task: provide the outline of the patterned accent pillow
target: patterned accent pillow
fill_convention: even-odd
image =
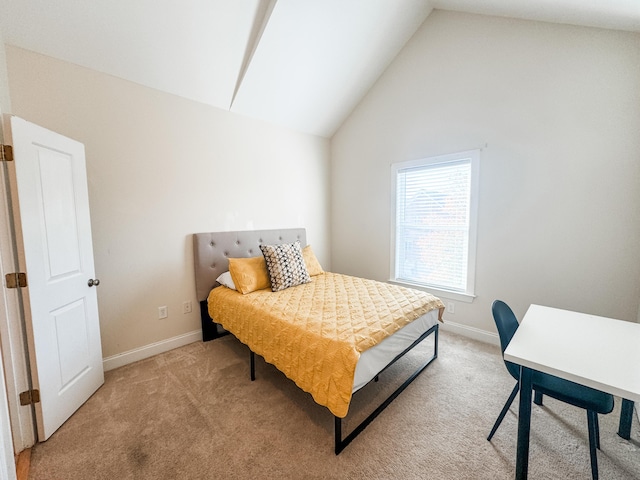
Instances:
[[[300,241],[289,244],[273,245],[259,245],[265,259],[270,279],[272,292],[276,292],[294,286],[310,282],[311,280],[304,261]]]

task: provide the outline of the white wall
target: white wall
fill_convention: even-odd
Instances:
[[[444,315],[449,321],[491,332],[495,331],[489,305],[498,297],[510,303],[520,318],[532,302],[636,321],[640,298],[640,69],[640,34],[549,24],[450,12],[434,11],[332,139],[332,269],[382,280],[389,278],[390,197],[390,163],[481,148],[479,215],[476,290],[477,297],[472,304],[456,303],[455,314]]]
[[[199,310],[195,296],[191,233],[206,231],[306,227],[308,239],[323,264],[329,268],[329,225],[328,218],[329,140],[298,133],[160,92],[93,71],[14,47],[6,47],[13,114],[83,142],[86,150],[96,273],[101,282],[98,292],[103,354],[108,357],[200,329]],[[169,319],[158,321],[158,306],[168,305]],[[182,302],[193,301],[193,314],[182,314]]]

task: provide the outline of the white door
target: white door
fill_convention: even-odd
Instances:
[[[9,140],[13,146],[15,175],[13,193],[16,216],[16,230],[19,245],[21,269],[26,270],[28,285],[23,291],[33,388],[39,390],[40,402],[35,404],[38,440],[45,441],[104,383],[92,244],[84,148],[82,144],[16,117],[10,117]]]

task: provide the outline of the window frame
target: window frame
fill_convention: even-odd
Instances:
[[[472,302],[475,297],[475,291],[478,207],[480,156],[481,149],[460,152],[429,157],[395,163],[391,165],[391,222],[390,261],[390,282],[397,284],[418,288],[443,297],[468,303]],[[397,193],[398,174],[404,170],[422,167],[455,163],[470,159],[471,175],[470,184],[467,271],[465,291],[452,290],[421,283],[415,283],[402,279],[397,279],[398,264],[398,254],[396,250],[397,230],[397,210],[398,206]]]

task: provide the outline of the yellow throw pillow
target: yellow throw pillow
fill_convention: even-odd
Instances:
[[[304,261],[306,265],[307,270],[310,276],[320,275],[324,273],[323,269],[317,258],[312,250],[310,245],[308,245],[303,248],[302,253]]]
[[[240,258],[229,258],[229,271],[237,290],[243,294],[247,294],[260,289],[270,288],[270,283],[265,260],[263,256],[258,257]]]

